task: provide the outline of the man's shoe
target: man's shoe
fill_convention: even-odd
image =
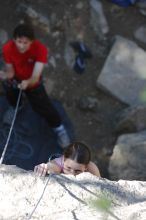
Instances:
[[[92,58],[92,54],[89,48],[82,42],[74,41],[76,42],[70,42],[70,46],[84,58],[88,58],[88,59]]]
[[[77,55],[75,61],[73,68],[74,68],[74,69],[77,73],[82,74],[85,70],[85,62],[84,58],[80,55]]]
[[[59,145],[63,148],[67,147],[70,143],[70,139],[64,126],[65,125],[60,125],[60,126],[53,129],[57,135]]]

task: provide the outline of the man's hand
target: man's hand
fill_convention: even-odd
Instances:
[[[34,86],[35,84],[39,82],[44,66],[44,63],[38,62],[36,62],[34,66],[34,67],[31,78],[30,78],[27,80],[22,80],[22,82],[18,85],[18,89],[19,88],[23,90],[25,90],[29,87],[30,88]]]
[[[26,90],[28,88],[29,84],[29,80],[23,80],[19,85],[18,83],[18,88],[22,90]]]

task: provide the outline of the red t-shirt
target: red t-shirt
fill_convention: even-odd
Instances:
[[[24,80],[28,79],[32,76],[32,72],[34,67],[35,62],[39,61],[37,62],[47,63],[48,57],[48,51],[46,47],[38,40],[34,40],[30,46],[29,50],[24,53],[20,53],[17,48],[14,41],[13,40],[9,40],[3,47],[3,55],[4,59],[7,64],[12,64],[14,68],[15,72],[15,78],[19,80]]]

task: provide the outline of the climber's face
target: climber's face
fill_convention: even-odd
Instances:
[[[32,40],[28,39],[30,38],[24,37],[16,37],[18,38],[14,39],[15,44],[17,48],[20,53],[24,53],[29,50],[30,47],[32,43]]]
[[[70,174],[77,175],[81,173],[86,171],[86,165],[78,163],[74,160],[68,158],[64,160],[64,163],[63,170],[65,174]]]

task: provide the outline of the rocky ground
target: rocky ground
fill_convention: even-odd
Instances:
[[[61,1],[57,0],[52,1],[44,0],[26,0],[20,1],[7,0],[1,3],[0,24],[0,28],[6,31],[10,38],[13,29],[18,22],[24,20],[31,22],[34,24],[37,36],[47,45],[50,51],[50,57],[48,65],[45,71],[44,79],[47,91],[53,97],[61,101],[69,116],[73,124],[77,140],[83,141],[93,148],[93,158],[98,165],[101,171],[102,177],[108,177],[107,167],[117,136],[115,132],[116,115],[125,107],[125,104],[114,98],[109,94],[104,92],[96,86],[96,81],[107,57],[112,45],[113,40],[116,35],[120,35],[126,38],[136,41],[134,37],[134,33],[136,29],[145,23],[145,17],[140,12],[138,7],[134,6],[126,8],[122,8],[115,5],[106,0],[102,0],[103,10],[107,20],[109,31],[105,38],[99,38],[93,29],[91,24],[90,13],[90,6],[88,0],[65,0]],[[85,71],[83,74],[79,74],[74,71],[71,65],[67,65],[64,56],[66,53],[66,48],[69,48],[68,42],[79,40],[85,42],[91,50],[93,57],[87,61]],[[144,44],[137,42],[142,47],[146,49]],[[72,51],[67,55],[71,56]]]

